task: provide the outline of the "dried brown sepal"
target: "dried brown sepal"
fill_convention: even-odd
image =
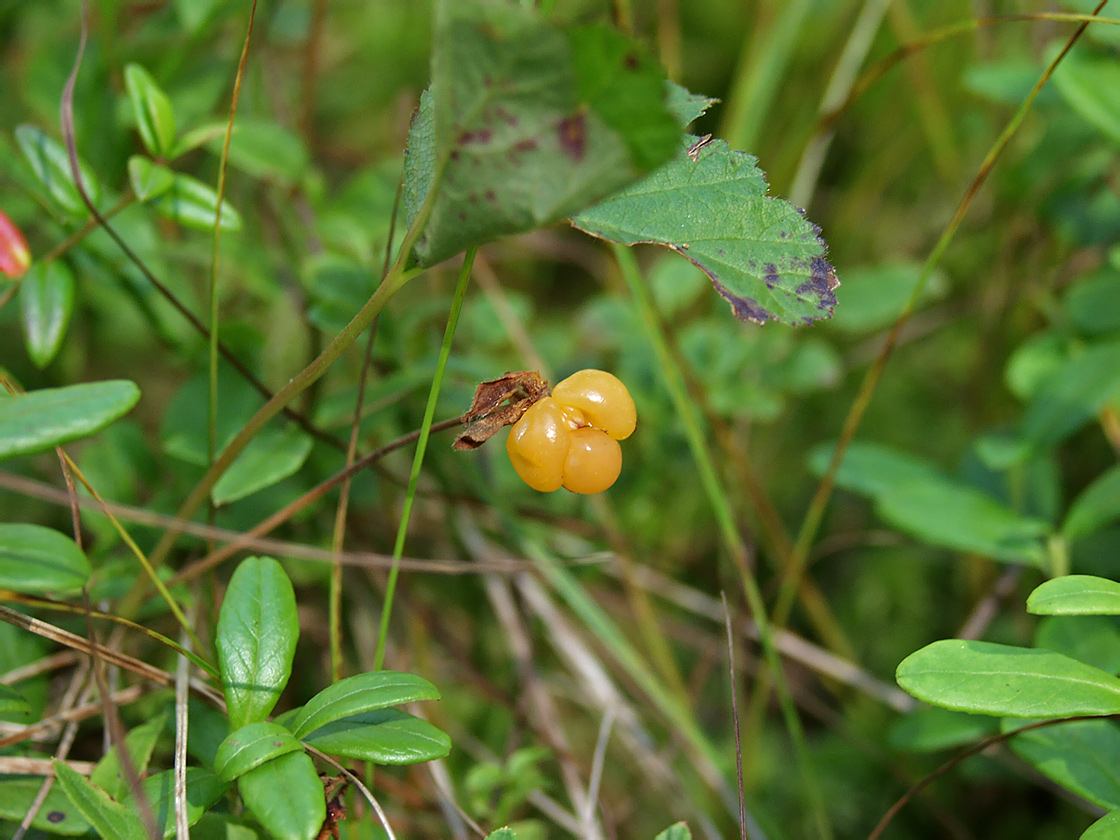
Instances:
[[[472,405],[461,417],[468,427],[453,443],[453,449],[461,451],[476,449],[505,426],[515,424],[528,408],[548,393],[548,383],[535,371],[509,371],[501,377],[481,383],[477,386]]]

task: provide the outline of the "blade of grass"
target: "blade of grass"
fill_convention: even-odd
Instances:
[[[393,552],[394,562],[389,573],[381,616],[374,669],[378,671],[382,668],[392,607],[409,520],[417,489],[420,471],[434,417],[436,404],[449,357],[452,343],[468,285],[477,248],[471,248],[465,254],[454,296],[420,432]]]
[[[651,293],[644,283],[634,255],[624,246],[612,244],[612,249],[639,312],[649,340],[657,356],[662,379],[683,425],[688,444],[699,473],[702,486],[714,513],[724,546],[731,555],[751,612],[759,630],[759,639],[776,688],[780,707],[795,753],[818,834],[822,838],[830,838],[832,833],[802,727],[785,678],[781,661],[773,642],[770,623],[758,584],[749,567],[747,548],[736,526],[728,498],[717,474],[695,408],[688,395],[682,374],[673,357],[659,323]]]

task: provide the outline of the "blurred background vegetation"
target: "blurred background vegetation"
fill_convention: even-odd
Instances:
[[[735,752],[720,590],[745,622],[743,599],[654,354],[608,248],[562,224],[484,247],[477,263],[436,419],[464,411],[476,384],[509,370],[538,369],[553,382],[583,366],[609,369],[629,385],[640,414],[618,484],[600,499],[529,491],[512,472],[500,437],[475,453],[454,453],[445,433],[429,449],[405,555],[455,564],[405,569],[387,664],[431,678],[445,696],[432,716],[455,746],[440,769],[377,770],[371,781],[400,837],[467,837],[436,785],[445,779],[469,814],[487,827],[515,821],[519,838],[581,836],[580,792],[601,769],[599,816],[606,836],[647,838],[681,818],[701,837],[735,836]],[[1089,10],[1089,3],[880,0],[648,0],[630,3],[556,0],[549,14],[569,21],[620,20],[651,48],[676,82],[721,101],[692,128],[756,155],[774,194],[795,201],[822,230],[841,283],[835,317],[812,328],[742,324],[687,261],[652,248],[637,250],[768,603],[818,480],[809,454],[837,438],[861,380],[988,151],[1075,22],[1020,18],[943,30],[985,16]],[[1077,343],[1119,331],[1120,116],[1087,108],[1069,77],[1045,88],[974,201],[890,359],[857,437],[909,452],[1020,510],[1049,518],[1116,458],[1115,414],[1015,471],[993,470],[982,447],[1013,428],[1035,386]],[[415,0],[261,0],[249,49],[226,190],[244,225],[220,240],[221,339],[273,389],[299,371],[368,298],[381,271],[410,116],[427,81],[431,7]],[[59,138],[59,99],[79,42],[80,6],[72,0],[0,0],[0,206],[26,231],[36,258],[57,249],[77,281],[73,314],[57,356],[40,369],[27,353],[16,303],[0,308],[0,364],[26,389],[111,377],[136,380],[144,396],[131,417],[74,450],[82,468],[106,499],[170,516],[203,473],[206,344],[106,237],[76,219],[41,201],[12,133],[26,123]],[[864,496],[838,489],[810,555],[812,610],[795,607],[783,652],[835,835],[864,837],[891,803],[948,755],[918,748],[900,727],[909,699],[894,687],[893,669],[909,652],[966,626],[990,640],[1029,644],[1035,627],[1022,602],[1041,574],[917,542],[885,525]],[[115,230],[192,312],[204,313],[213,236],[156,218],[128,197],[127,159],[140,150],[122,77],[126,63],[143,64],[171,98],[180,133],[225,121],[248,20],[247,0],[103,0],[92,5],[90,41],[74,95],[78,150],[101,181]],[[894,837],[1037,838],[1078,836],[1094,809],[1052,789],[1007,750],[970,759],[907,807],[892,827]],[[378,322],[358,444],[366,452],[419,427],[454,285],[455,264],[432,270],[397,295]],[[298,546],[329,549],[337,501],[330,495],[274,533],[300,596],[303,637],[283,707],[301,702],[328,681],[325,561],[302,559]],[[778,713],[768,708],[762,721],[744,717],[748,812],[770,838],[811,836],[805,791]],[[406,447],[353,481],[345,551],[389,553],[413,453]],[[342,453],[321,442],[282,480],[215,511],[218,527],[244,531],[342,466]],[[56,463],[46,456],[5,463],[0,497],[5,515],[69,530],[69,512],[44,490],[62,487]],[[347,672],[371,668],[385,569],[347,568],[344,625]],[[362,365],[362,340],[298,404],[322,430],[347,438]],[[110,605],[136,572],[104,518],[85,513],[101,599]],[[222,370],[222,428],[232,434],[260,403],[236,374]],[[0,674],[47,651],[36,639],[0,624]],[[1108,530],[1074,554],[1074,568],[1110,574],[1120,533]],[[652,699],[634,669],[651,676],[711,745],[705,754]],[[1120,26],[1092,26],[1074,50],[1116,67]],[[176,161],[176,169],[216,184],[221,135]],[[737,633],[740,712],[751,706],[759,662],[753,641]],[[354,806],[344,837],[380,837],[375,820]],[[121,712],[133,723],[168,701],[156,694]],[[101,730],[91,721],[73,756],[97,755]],[[916,48],[876,77],[867,74],[903,44]],[[224,569],[199,592],[211,617]],[[203,552],[202,541],[182,540],[179,562]],[[49,709],[56,693],[43,681],[37,702]],[[134,526],[148,549],[160,531]]]

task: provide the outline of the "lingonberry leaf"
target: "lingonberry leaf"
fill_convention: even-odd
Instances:
[[[218,747],[214,762],[215,771],[220,779],[229,783],[261,764],[285,754],[303,750],[302,746],[289,730],[276,722],[258,721],[246,725],[229,734]]]
[[[428,199],[430,212],[411,259],[426,267],[499,236],[526,231],[574,213],[633,181],[671,157],[681,134],[676,120],[667,108],[665,82],[659,69],[636,44],[617,32],[599,26],[563,30],[510,0],[442,0],[436,7],[431,88],[423,97],[411,129],[405,166],[404,203],[410,225]]]
[[[81,588],[89,580],[90,564],[82,549],[70,538],[58,531],[31,523],[0,523],[0,587],[28,594],[73,592]]]
[[[1120,808],[1120,730],[1111,720],[1083,720],[1064,723],[1060,726],[1038,728],[1014,736],[1008,743],[1011,749],[1045,775],[1065,788],[1106,809]],[[1003,721],[1004,732],[1021,727],[1026,721],[1011,718]]]
[[[401,710],[393,708],[383,708],[364,712],[329,722],[303,738],[307,744],[327,754],[367,761],[377,764],[398,765],[417,763],[444,757],[451,751],[450,737],[430,723]]]
[[[0,459],[39,452],[92,434],[127,413],[138,401],[141,393],[134,383],[124,380],[84,383],[57,388],[42,389],[11,397],[0,396]]]
[[[174,144],[176,132],[174,113],[170,100],[147,70],[138,64],[131,63],[125,67],[124,75],[127,92],[131,101],[139,133],[146,149],[154,156],[166,156]]]
[[[1031,593],[1027,601],[1027,612],[1043,615],[1120,615],[1120,583],[1101,577],[1080,574],[1062,576],[1044,582]]]
[[[767,183],[753,156],[732,150],[724,141],[686,136],[675,158],[649,176],[572,218],[574,226],[594,236],[627,245],[655,243],[680,253],[704,271],[739,319],[763,323],[771,319],[790,324],[805,324],[830,316],[836,303],[834,291],[839,284],[818,229],[791,203],[767,195]]]
[[[32,267],[21,283],[19,294],[20,314],[28,354],[38,368],[44,368],[52,361],[60,348],[72,313],[75,295],[75,281],[73,275],[65,263],[56,260],[48,263],[38,263]]]
[[[326,816],[324,789],[311,758],[301,751],[284,754],[254,768],[239,778],[238,787],[245,805],[270,836],[279,840],[312,840],[317,837]]]

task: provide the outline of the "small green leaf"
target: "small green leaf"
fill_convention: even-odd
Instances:
[[[291,582],[278,562],[270,557],[250,557],[242,561],[232,577],[219,613],[215,640],[224,687],[231,730],[262,720],[272,711],[289,677],[299,630],[295,597]]]
[[[147,202],[157,212],[185,227],[208,231],[213,231],[218,206],[217,193],[208,185],[190,176],[174,172],[171,186]],[[224,198],[221,205],[220,229],[227,231],[239,231],[242,224],[240,215]]]
[[[572,224],[591,235],[622,244],[653,243],[669,247],[703,269],[739,319],[762,323],[772,319],[785,323],[804,324],[830,316],[837,300],[834,291],[839,284],[833,268],[825,258],[826,246],[815,228],[794,205],[767,195],[766,181],[753,156],[731,150],[723,140],[707,141],[687,135],[675,158],[641,181],[614,194],[600,204],[573,217]]]
[[[856,441],[849,445],[836,475],[837,486],[875,499],[890,493],[893,489],[906,483],[940,478],[941,474],[933,465],[917,457],[884,445]],[[822,444],[810,451],[809,468],[816,476],[823,476],[834,451],[834,444]]]
[[[26,698],[20,693],[6,684],[0,684],[0,714],[29,714],[30,710],[30,705]]]
[[[674,824],[657,835],[653,840],[692,840],[692,835],[686,823],[682,821]]]
[[[81,384],[35,391],[7,398],[0,398],[0,459],[37,453],[93,434],[127,413],[138,401],[141,393],[133,382],[118,380]]]
[[[1120,341],[1096,345],[1060,365],[1039,387],[1023,418],[1021,433],[1025,455],[1060,442],[1091,420],[1106,404],[1120,396]]]
[[[419,700],[439,698],[439,693],[430,682],[412,674],[383,670],[360,674],[338,681],[317,694],[307,703],[295,720],[292,732],[298,737],[303,737],[330,722],[364,712]]]
[[[1095,822],[1081,835],[1080,840],[1120,840],[1120,809],[1109,813]]]
[[[230,786],[223,782],[213,773],[202,768],[189,766],[185,769],[186,783],[186,815],[188,825],[194,825],[222,796]],[[167,838],[176,836],[174,770],[168,770],[153,775],[143,780],[142,785],[146,797],[152,808],[157,824],[162,826],[163,836]]]
[[[910,752],[933,752],[958,747],[978,741],[998,732],[998,722],[990,717],[958,712],[934,706],[917,708],[897,721],[891,728],[888,737],[893,748]]]
[[[1034,646],[1057,652],[1112,674],[1120,674],[1120,627],[1111,616],[1093,615],[1051,615],[1041,618],[1035,633]]]
[[[73,180],[68,156],[65,147],[33,125],[24,124],[16,127],[14,133],[20,148],[34,173],[61,207],[72,214],[85,216],[88,210]],[[79,159],[79,168],[86,193],[95,207],[100,203],[100,186],[92,171]]]
[[[516,840],[516,835],[512,828],[508,827],[503,827],[494,831],[487,835],[486,840]]]
[[[294,474],[304,463],[311,451],[313,442],[310,436],[294,425],[289,424],[285,426],[270,424],[256,436],[215,484],[211,492],[212,501],[219,506],[242,498],[274,484]]]
[[[54,765],[57,780],[71,802],[88,822],[102,837],[117,840],[148,840],[148,836],[140,819],[133,810],[113,800],[102,790],[64,763],[56,759]]]
[[[305,742],[326,754],[369,761],[376,764],[401,765],[423,762],[446,756],[451,751],[450,737],[430,723],[398,709],[384,708],[365,712],[329,722],[303,737]]]
[[[1120,583],[1104,578],[1087,575],[1067,575],[1044,582],[1032,592],[1027,601],[1027,610],[1032,613],[1043,615],[1120,615]]]
[[[1044,568],[1048,562],[1041,538],[1049,532],[1049,525],[1043,520],[1025,517],[1005,507],[979,489],[944,478],[907,481],[877,498],[876,508],[879,514],[894,526],[930,544],[956,550],[975,553],[1006,562],[1025,563]]]
[[[69,836],[86,835],[90,830],[90,824],[72,803],[59,784],[53,784],[32,823],[32,828],[46,833]],[[0,819],[20,822],[30,810],[38,795],[43,782],[43,778],[0,779]]]
[[[312,840],[318,835],[326,816],[324,790],[311,758],[301,751],[286,754],[257,767],[239,778],[238,785],[244,805],[275,840]]]
[[[896,678],[902,688],[919,699],[937,706],[976,714],[1028,718],[1048,718],[1081,715],[1106,715],[1120,713],[1120,680],[1110,674],[1057,653],[977,641],[943,640],[931,644],[910,655],[898,666]]]
[[[0,587],[27,594],[64,593],[79,590],[87,581],[91,572],[88,558],[73,540],[57,531],[35,524],[0,523]]]
[[[135,155],[129,159],[128,168],[131,187],[136,195],[137,199],[143,202],[163,194],[172,188],[175,182],[174,172],[167,167],[155,163],[146,157]]]
[[[287,186],[297,183],[303,176],[308,168],[309,158],[307,150],[299,136],[274,122],[245,120],[240,120],[235,124],[230,140],[228,159],[230,164],[255,178],[272,181]],[[224,129],[222,134],[211,139],[205,144],[211,153],[220,156],[224,142]]]
[[[1061,527],[1061,533],[1069,541],[1091,534],[1120,517],[1120,464],[1112,467],[1101,475],[1073,501]]]
[[[35,365],[41,369],[47,366],[54,358],[61,346],[73,309],[75,293],[75,282],[72,274],[65,264],[58,261],[48,263],[38,262],[33,265],[23,279],[19,291],[20,315],[28,353]]]
[[[285,754],[303,750],[301,743],[282,725],[265,720],[248,724],[233,732],[219,745],[214,762],[214,770],[223,781],[230,782],[257,766]]]
[[[414,250],[415,263],[425,268],[502,235],[526,231],[574,213],[634,180],[672,155],[680,130],[665,104],[665,83],[662,74],[637,45],[616,32],[600,28],[561,30],[524,6],[500,0],[442,0],[436,5],[430,91],[424,95],[410,133],[402,197],[409,225],[432,193],[431,213]]]
[[[1081,797],[1103,808],[1110,809],[1120,808],[1120,733],[1115,724],[1107,720],[1083,720],[1067,722],[1028,731],[1011,738],[1008,743],[1012,749],[1046,776]],[[1023,726],[1023,720],[1010,719],[1003,721],[1004,732]]]
[[[130,98],[141,138],[146,148],[154,157],[166,157],[175,142],[175,120],[171,102],[146,69],[134,62],[125,66],[124,77],[127,91]]]
[[[163,714],[158,716],[131,730],[124,739],[124,746],[136,772],[142,777],[145,773],[157,741],[164,729],[167,720]],[[104,790],[114,799],[122,800],[128,789],[128,782],[122,769],[118,745],[114,745],[97,763],[90,775],[90,781]]]
[[[1074,111],[1116,143],[1120,143],[1120,68],[1113,55],[1082,50],[1074,50],[1065,55],[1053,74],[1053,81],[1058,91]]]

